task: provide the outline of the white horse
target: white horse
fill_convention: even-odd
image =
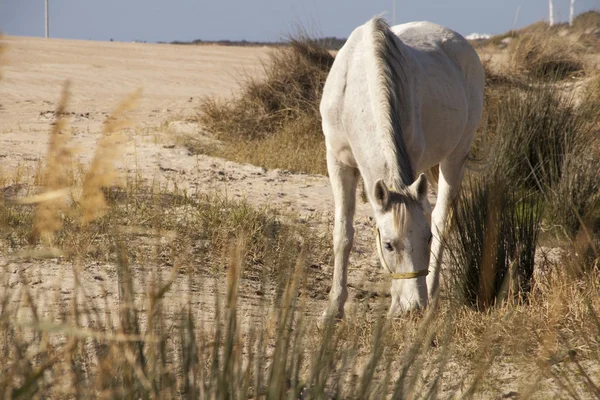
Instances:
[[[390,27],[380,18],[375,18],[354,30],[336,57],[325,84],[320,109],[327,150],[327,164],[335,202],[335,216],[333,238],[335,263],[328,312],[342,319],[347,295],[347,267],[354,234],[353,221],[358,177],[363,178],[377,227],[376,242],[381,263],[390,273],[392,278],[390,315],[424,306],[437,293],[439,285],[439,270],[443,249],[441,238],[452,201],[458,193],[471,143],[481,118],[483,105],[484,71],[478,55],[470,44],[456,32],[430,22],[416,22]],[[438,198],[432,213],[427,197],[427,177],[422,173],[416,178],[415,172],[425,171],[439,164]]]

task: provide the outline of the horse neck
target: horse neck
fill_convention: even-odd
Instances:
[[[367,80],[369,87],[370,99],[374,105],[373,109],[377,110],[374,114],[378,128],[378,136],[381,136],[383,154],[387,171],[382,178],[391,186],[397,189],[401,189],[411,184],[415,178],[413,167],[410,160],[404,135],[404,129],[401,118],[410,117],[411,103],[409,83],[409,77],[407,73],[407,56],[405,46],[390,29],[383,20],[375,19],[372,26],[371,42],[366,45],[372,48],[374,56],[367,66],[368,72]]]

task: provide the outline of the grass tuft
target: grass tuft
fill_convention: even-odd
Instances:
[[[526,35],[522,35],[512,41],[509,49],[512,65],[515,70],[519,72],[524,72],[535,78],[545,80],[559,80],[567,78],[577,74],[583,74],[585,69],[581,56],[582,50],[580,46],[572,42],[567,38],[559,36],[552,30],[537,30]]]
[[[281,168],[297,172],[318,173],[325,173],[325,147],[321,132],[319,104],[324,83],[334,58],[328,50],[316,41],[303,37],[290,39],[290,46],[274,49],[265,65],[265,80],[257,80],[250,78],[245,82],[241,94],[236,98],[224,100],[206,99],[201,107],[200,121],[219,139],[225,142],[223,146],[208,150],[209,154],[221,156],[241,162],[248,162],[270,168]]]
[[[453,281],[449,286],[458,289],[458,295],[469,305],[484,309],[505,300],[522,299],[526,297],[531,288],[542,211],[539,196],[524,196],[521,190],[510,186],[510,182],[499,176],[491,179],[471,180],[467,184],[468,191],[461,196],[453,207],[452,219],[453,229],[447,244],[452,267],[449,274]]]
[[[454,229],[448,240],[449,253],[453,272],[450,287],[458,290],[460,297],[473,306],[484,308],[496,303],[499,296],[505,299],[510,291],[521,298],[531,290],[535,256],[542,225],[545,229],[571,241],[584,230],[597,224],[599,187],[597,178],[599,157],[596,121],[597,112],[585,102],[577,105],[573,96],[562,92],[557,86],[550,84],[513,85],[504,83],[486,87],[486,106],[491,147],[488,151],[487,169],[481,177],[473,177],[465,182],[464,194],[453,207]]]

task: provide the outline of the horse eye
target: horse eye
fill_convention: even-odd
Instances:
[[[386,251],[390,251],[389,252],[393,251],[393,248],[390,242],[386,242],[384,246]]]

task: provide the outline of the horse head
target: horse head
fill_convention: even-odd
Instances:
[[[373,188],[373,192],[375,219],[377,230],[376,238],[378,253],[382,266],[389,272],[392,279],[391,295],[392,301],[389,313],[393,315],[427,306],[428,297],[426,279],[428,272],[432,235],[430,225],[430,207],[427,197],[427,177],[422,173],[413,184],[400,190],[388,187],[382,179],[376,181]]]

